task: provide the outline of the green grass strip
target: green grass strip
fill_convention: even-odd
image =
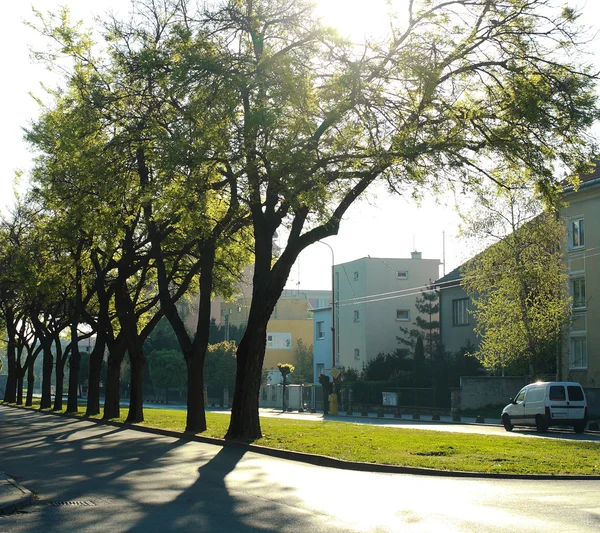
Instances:
[[[328,456],[344,460],[456,471],[516,474],[569,475],[600,475],[600,443],[537,438],[515,437],[383,427],[355,423],[327,421],[321,422],[264,417],[260,419],[263,436],[253,444],[280,449]],[[144,409],[145,422],[139,425],[179,432],[184,432],[186,412],[166,409]],[[201,435],[220,438],[225,435],[229,422],[227,414],[206,412],[208,430]],[[123,415],[119,421],[125,422],[126,409],[122,409]]]

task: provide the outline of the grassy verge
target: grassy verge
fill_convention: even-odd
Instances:
[[[261,418],[261,425],[264,437],[253,443],[274,448],[324,455],[345,460],[459,471],[486,472],[521,474],[545,474],[600,475],[600,443],[531,438],[492,436],[382,427],[341,422],[319,422],[271,418]],[[139,425],[178,431],[184,431],[186,412],[163,409],[146,409],[145,422]],[[228,415],[217,413],[206,413],[208,430],[202,435],[222,438],[227,430],[229,419]]]

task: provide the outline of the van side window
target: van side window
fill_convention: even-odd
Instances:
[[[549,396],[549,400],[552,401],[566,401],[565,389],[564,386],[561,386],[555,385],[550,387]]]
[[[540,387],[536,388],[530,388],[527,394],[527,402],[529,403],[534,402],[538,402],[543,401],[545,393],[545,389],[543,387]]]
[[[568,395],[570,401],[584,401],[584,395],[582,390],[581,387],[577,386],[567,386]]]
[[[523,402],[525,395],[526,391],[525,390],[521,390],[514,400],[516,403],[520,403]]]

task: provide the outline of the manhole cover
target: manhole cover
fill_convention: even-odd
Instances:
[[[85,500],[81,501],[60,501],[48,502],[48,505],[53,506],[95,506],[95,505],[92,501],[86,500],[88,501]]]

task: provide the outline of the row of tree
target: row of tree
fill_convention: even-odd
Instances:
[[[104,17],[96,34],[72,25],[65,10],[56,15],[39,15],[35,25],[54,45],[34,55],[51,68],[65,73],[65,85],[42,98],[41,116],[28,127],[27,137],[36,156],[29,190],[0,229],[0,306],[7,333],[8,382],[6,401],[16,401],[39,353],[43,356],[42,408],[51,407],[50,376],[56,370],[55,408],[61,407],[64,366],[70,360],[67,410],[77,411],[76,386],[80,369],[79,341],[93,334],[96,343],[90,356],[88,414],[99,413],[98,382],[104,351],[108,351],[105,418],[119,416],[119,372],[126,353],[130,368],[129,422],[143,421],[144,342],[164,316],[172,327],[185,360],[187,375],[187,431],[200,432],[206,428],[203,398],[204,365],[210,336],[210,301],[214,294],[230,295],[243,265],[254,263],[252,300],[246,329],[237,348],[235,392],[227,438],[250,439],[261,437],[258,400],[268,321],[298,254],[313,243],[336,233],[347,209],[377,181],[387,183],[391,191],[419,198],[425,191],[513,185],[515,177],[552,199],[556,163],[576,174],[591,157],[586,135],[597,114],[593,74],[568,53],[580,45],[575,13],[571,9],[551,10],[546,0],[428,0],[409,2],[404,13],[390,16],[390,35],[358,46],[321,25],[305,0],[216,0],[201,8],[186,0],[134,1],[130,18]],[[198,319],[190,326],[182,301],[193,297]],[[278,231],[286,241],[276,255],[272,242]],[[71,341],[64,350],[59,339],[66,334]]]

